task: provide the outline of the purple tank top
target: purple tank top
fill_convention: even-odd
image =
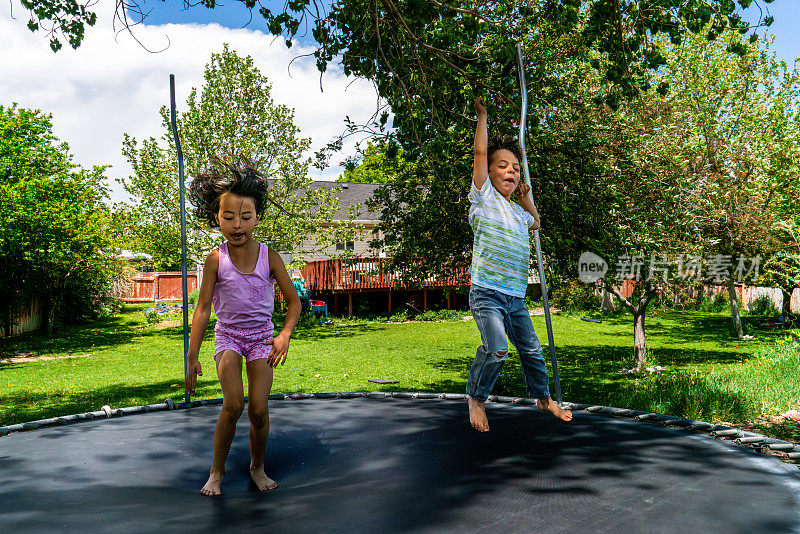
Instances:
[[[260,242],[259,255],[255,269],[250,273],[242,273],[233,264],[229,256],[227,241],[219,246],[219,261],[217,279],[212,300],[215,313],[219,323],[227,327],[249,329],[273,329],[272,316],[274,306],[274,281],[270,274],[268,247]]]

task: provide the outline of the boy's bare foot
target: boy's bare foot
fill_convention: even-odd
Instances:
[[[222,494],[221,490],[221,486],[224,474],[219,474],[211,473],[208,480],[204,486],[201,490],[201,494],[209,496],[216,496]]]
[[[563,421],[572,421],[572,414],[570,410],[564,410],[554,401],[549,397],[545,399],[537,399],[537,407],[541,410],[551,412],[554,416]]]
[[[278,483],[267,476],[265,473],[262,465],[257,467],[250,467],[250,474],[251,478],[260,491],[264,491],[276,489],[278,487]]]
[[[471,425],[477,430],[481,432],[485,432],[489,431],[489,426],[487,417],[485,411],[485,405],[468,396],[467,396],[469,416]]]

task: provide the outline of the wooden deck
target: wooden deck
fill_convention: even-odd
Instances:
[[[364,259],[334,259],[309,262],[302,271],[306,288],[315,292],[332,293],[334,313],[340,314],[339,296],[347,295],[347,313],[353,316],[353,294],[364,292],[384,292],[387,298],[387,312],[392,313],[392,294],[396,291],[419,291],[421,298],[420,306],[423,311],[428,309],[428,290],[452,288],[468,286],[471,281],[468,268],[454,269],[449,275],[431,277],[423,281],[421,286],[411,287],[402,280],[401,273],[388,270],[389,260],[384,258],[368,258]],[[449,310],[454,296],[446,292],[446,306]]]
[[[310,262],[301,270],[307,289],[318,291],[335,291],[339,292],[404,289],[410,289],[402,280],[399,272],[390,272],[388,268],[389,260],[382,258],[367,258],[363,259],[333,259]],[[470,276],[467,268],[454,269],[449,275],[430,277],[421,283],[422,288],[440,288],[465,286],[470,284]]]

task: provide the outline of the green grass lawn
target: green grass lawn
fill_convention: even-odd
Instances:
[[[721,314],[659,311],[647,318],[648,365],[666,367],[666,372],[634,375],[617,372],[632,365],[632,320],[629,315],[604,316],[600,324],[581,321],[579,315],[553,315],[553,325],[564,400],[651,410],[701,419],[742,423],[785,439],[800,441],[795,425],[758,426],[761,417],[800,407],[800,383],[795,379],[798,367],[798,341],[783,342],[787,332],[759,326],[761,317],[744,317],[755,337],[752,341],[729,340],[730,318]],[[0,362],[0,425],[98,409],[105,404],[117,407],[183,399],[182,327],[147,324],[140,306],[127,306],[119,316],[64,330],[56,338],[27,337],[0,344],[4,364]],[[323,327],[308,320],[295,331],[286,365],[276,370],[273,392],[372,391],[426,391],[463,392],[479,338],[474,322],[428,322],[395,324],[341,320]],[[200,356],[205,373],[198,383],[197,398],[213,398],[222,396],[213,367],[213,331],[209,328]],[[495,393],[524,397],[519,361],[512,350]],[[544,317],[532,317],[549,361]],[[384,385],[370,383],[369,379],[394,379],[398,384]],[[6,361],[15,356],[26,361]]]

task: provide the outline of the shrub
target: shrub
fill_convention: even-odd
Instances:
[[[121,313],[124,308],[124,303],[116,298],[112,298],[105,301],[99,311],[99,317],[108,318],[112,317]]]
[[[429,322],[436,321],[438,318],[437,312],[433,310],[427,310],[416,317],[416,320],[425,322]]]
[[[444,309],[440,310],[428,310],[413,317],[410,317],[407,310],[403,309],[389,317],[387,321],[394,322],[403,322],[411,319],[424,322],[433,322],[438,321],[455,322],[460,321],[466,313],[465,311]]]
[[[749,304],[748,308],[748,312],[752,315],[771,316],[780,314],[780,310],[778,310],[771,298],[766,295],[762,295]]]
[[[388,319],[389,322],[406,322],[409,318],[407,309],[401,309],[401,310],[391,315]]]
[[[530,309],[544,306],[543,305],[543,301],[541,297],[534,299],[529,296],[524,296],[524,303],[526,307]]]
[[[729,308],[729,303],[727,295],[723,292],[718,292],[713,297],[705,296],[700,300],[697,306],[698,311],[713,313],[720,313]]]
[[[553,296],[549,300],[549,304],[564,311],[569,312],[596,310],[600,304],[600,300],[594,291],[594,286],[584,284],[576,280],[571,280],[566,283],[558,286],[553,292]]]
[[[437,320],[441,321],[452,322],[456,322],[461,320],[464,314],[464,311],[443,309],[436,312],[437,316]]]
[[[318,317],[313,313],[309,309],[301,313],[298,319],[298,326],[308,328],[317,326],[324,317],[324,316]],[[285,322],[285,313],[281,319],[280,317],[280,323]],[[275,320],[275,317],[272,318]]]

